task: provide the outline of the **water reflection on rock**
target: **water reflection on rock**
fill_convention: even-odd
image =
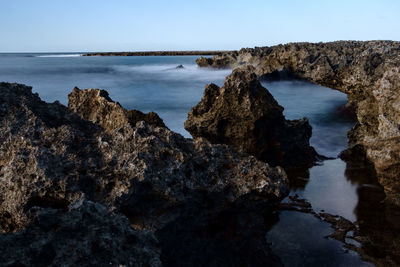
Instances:
[[[399,264],[399,241],[398,226],[400,222],[399,213],[391,207],[385,205],[382,201],[385,197],[382,188],[377,181],[373,167],[360,156],[357,150],[343,152],[341,156],[346,162],[340,159],[326,160],[319,166],[315,166],[307,170],[295,170],[287,173],[291,183],[291,194],[284,202],[291,203],[295,196],[306,200],[312,207],[304,208],[298,207],[290,211],[285,210],[280,213],[280,219],[267,235],[267,239],[271,242],[273,251],[279,255],[284,264],[302,266],[307,265],[354,266],[367,264],[360,257],[367,261],[380,265],[394,265]],[[264,83],[280,104],[285,107],[285,114],[288,118],[302,116],[308,117],[313,128],[313,135],[311,143],[319,153],[328,156],[335,157],[347,147],[346,135],[348,130],[354,125],[351,108],[345,106],[346,101],[345,96],[332,90],[307,83],[295,81],[281,81]],[[345,222],[348,227],[342,227],[341,221]]]
[[[162,247],[161,259],[166,266],[282,266],[282,262],[276,254],[272,252],[266,239],[266,232],[279,220],[274,208],[267,199],[257,196],[248,196],[230,204],[220,201],[218,195],[211,196],[209,195],[205,198],[185,203],[181,208],[179,217],[155,233]]]
[[[360,247],[350,245],[349,247],[359,252],[363,257],[379,266],[396,266],[400,264],[400,210],[394,206],[389,205],[385,201],[385,194],[382,187],[378,183],[375,171],[371,164],[359,164],[363,161],[353,161],[347,161],[346,175],[347,179],[358,185],[357,191],[358,197],[358,202],[355,211],[357,222],[358,230],[354,233],[355,239],[361,243]]]

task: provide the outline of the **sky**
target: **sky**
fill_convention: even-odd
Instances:
[[[243,47],[265,46],[283,43],[303,41],[313,42],[343,40],[400,40],[400,0],[343,0],[327,1],[305,0],[267,1],[255,0],[239,1],[211,0],[194,1],[166,0],[162,1],[150,0],[133,1],[119,0],[0,0],[0,52],[60,52],[117,51],[182,50],[220,50],[239,49]]]

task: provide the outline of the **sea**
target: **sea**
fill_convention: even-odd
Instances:
[[[33,92],[38,92],[43,101],[52,102],[57,100],[66,105],[68,100],[68,95],[76,85],[79,89],[98,88],[107,90],[113,100],[118,102],[127,109],[136,109],[146,112],[154,111],[159,114],[169,128],[187,138],[192,138],[184,128],[184,122],[190,109],[200,101],[206,85],[212,83],[221,86],[231,71],[227,69],[219,70],[198,68],[195,63],[197,56],[99,57],[84,57],[79,53],[17,53],[15,54],[0,54],[0,81],[22,83],[33,87]],[[290,195],[296,195],[309,201],[315,211],[322,211],[343,217],[353,222],[357,220],[358,190],[364,184],[351,178],[346,171],[346,164],[337,155],[347,147],[347,133],[354,125],[354,120],[345,115],[342,111],[347,101],[346,95],[340,92],[303,81],[262,81],[263,86],[267,88],[283,108],[286,119],[296,119],[307,117],[313,129],[311,144],[320,154],[331,158],[309,169],[309,177],[297,177],[298,183],[292,187]],[[365,266],[366,264],[357,253],[347,250],[342,243],[326,237],[334,231],[328,223],[322,222],[310,214],[291,211],[280,211],[279,219],[265,235],[273,250],[287,266]],[[184,68],[177,68],[180,64]],[[361,245],[354,241],[356,246]]]

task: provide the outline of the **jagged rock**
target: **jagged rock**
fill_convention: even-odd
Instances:
[[[88,120],[103,126],[106,131],[110,131],[118,129],[123,125],[127,123],[134,127],[138,121],[145,121],[152,125],[160,127],[166,127],[161,118],[156,113],[152,112],[145,114],[137,110],[126,110],[117,102],[112,101],[108,93],[104,90],[94,89],[80,90],[79,88],[75,87],[68,97],[69,100],[68,107],[71,111],[79,114],[84,120]]]
[[[0,207],[3,231],[12,231],[26,224],[24,212],[33,206],[66,206],[82,197],[114,207],[117,198],[125,194],[135,194],[137,184],[150,184],[157,194],[172,201],[183,201],[192,190],[204,190],[210,192],[228,190],[232,194],[227,194],[232,200],[242,195],[255,191],[282,198],[287,191],[285,174],[283,170],[271,167],[251,157],[240,155],[227,146],[212,145],[203,139],[189,140],[163,127],[154,127],[142,121],[137,123],[135,127],[128,123],[122,124],[121,129],[104,131],[110,121],[98,119],[102,127],[84,120],[58,103],[49,104],[41,101],[38,95],[31,94],[31,88],[22,85],[2,83],[0,93],[0,111],[2,119],[0,127],[1,139],[0,149],[1,171],[0,196],[2,200]],[[95,114],[104,112],[104,105],[93,105],[86,109],[75,109],[81,112]],[[88,90],[89,94],[85,94],[89,101],[93,92],[97,95],[100,91]],[[113,105],[117,105],[112,102],[104,102]],[[122,108],[116,110],[124,113]]]
[[[201,67],[206,67],[221,68],[225,68],[229,67],[230,63],[230,58],[227,58],[220,55],[217,56],[213,58],[211,58],[200,57],[196,60],[196,64]]]
[[[200,215],[206,213],[207,207],[202,211],[191,203],[210,202],[211,195],[218,195],[218,199],[212,198],[219,212],[239,200],[253,195],[272,205],[288,194],[286,173],[280,168],[271,167],[251,156],[244,155],[225,145],[214,145],[203,139],[186,139],[164,127],[157,127],[140,120],[134,126],[125,116],[128,112],[95,90],[74,91],[79,103],[91,103],[92,97],[102,104],[77,105],[71,102],[69,106],[80,114],[73,112],[57,102],[49,104],[41,101],[38,95],[31,92],[31,87],[17,84],[0,83],[0,231],[10,233],[26,228],[23,233],[28,236],[35,233],[34,218],[29,214],[36,209],[58,209],[57,216],[68,216],[85,212],[80,209],[74,210],[74,204],[78,201],[91,201],[103,205],[109,210],[127,217],[134,228],[139,229],[161,230],[165,226],[180,222],[180,214],[189,210]],[[9,259],[21,262],[30,262],[37,258],[25,250]],[[22,240],[17,232],[0,241],[0,247],[7,246],[8,242]],[[34,252],[45,250],[45,243],[28,243],[23,246],[35,247]],[[36,237],[25,241],[43,240],[46,233],[38,231]],[[81,242],[77,234],[66,244],[73,244],[75,237],[78,248]],[[266,257],[273,255],[265,241]],[[82,119],[88,114],[95,123]],[[117,251],[118,244],[108,251]],[[169,247],[178,245],[170,240]],[[102,119],[101,114],[114,120]],[[53,235],[59,235],[55,227]],[[18,259],[29,255],[30,259]],[[57,251],[56,256],[65,257]]]
[[[317,158],[317,152],[308,144],[311,136],[311,127],[306,118],[292,121],[285,120],[282,108],[273,97],[259,82],[252,66],[246,66],[234,70],[226,79],[225,83],[221,88],[214,84],[210,84],[206,88],[201,102],[192,108],[185,123],[185,129],[189,131],[193,137],[203,137],[214,143],[221,143],[231,145],[273,165],[281,165],[288,168],[298,166],[312,164]]]
[[[365,151],[368,160],[374,164],[380,183],[384,186],[388,201],[400,205],[400,74],[400,42],[386,41],[370,41],[366,42],[348,41],[340,41],[328,43],[294,43],[269,47],[246,48],[236,52],[229,52],[206,59],[199,59],[197,62],[199,66],[206,66],[222,68],[238,66],[244,64],[249,64],[254,66],[258,75],[263,76],[284,72],[290,76],[305,79],[318,84],[342,91],[347,94],[350,104],[355,107],[358,123],[349,133],[349,149],[361,145]]]
[[[127,217],[109,212],[106,207],[96,203],[86,201],[66,211],[58,209],[42,208],[31,210],[32,222],[26,229],[13,234],[0,234],[0,242],[2,249],[0,256],[0,265],[5,266],[102,266],[108,265],[117,266],[161,266],[160,254],[161,252],[154,234],[148,231],[139,231],[132,229]]]
[[[212,60],[214,59],[210,58],[202,57],[202,56],[197,59],[196,60],[196,64],[200,67],[212,67],[210,66],[214,67],[214,66],[212,66],[213,61]],[[215,68],[216,67],[218,66],[215,66]],[[227,66],[222,66],[225,67]]]

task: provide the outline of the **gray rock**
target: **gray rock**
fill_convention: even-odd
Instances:
[[[31,210],[32,223],[25,229],[13,234],[0,234],[0,242],[2,249],[0,256],[0,265],[5,266],[104,266],[108,265],[115,266],[161,266],[160,254],[161,252],[154,234],[148,231],[139,231],[132,229],[127,217],[109,212],[107,208],[97,203],[86,201],[75,206],[68,211],[48,208],[37,208]]]
[[[128,218],[132,227],[138,231],[157,231],[169,226],[179,227],[181,215],[190,212],[198,215],[196,222],[201,225],[202,216],[209,216],[209,206],[200,206],[194,203],[212,203],[213,209],[218,213],[240,200],[255,197],[271,205],[285,197],[288,192],[286,173],[281,168],[269,166],[253,157],[242,154],[225,145],[214,145],[203,139],[186,139],[164,127],[153,126],[144,121],[132,122],[129,118],[129,113],[99,90],[82,91],[75,89],[70,98],[69,109],[57,102],[49,104],[41,101],[38,95],[31,92],[31,87],[18,84],[0,83],[0,230],[8,234],[0,236],[0,247],[5,247],[12,243],[15,250],[23,244],[26,248],[14,254],[13,249],[2,251],[1,264],[34,264],[43,250],[45,264],[70,263],[81,260],[80,255],[90,255],[90,249],[78,250],[86,244],[96,243],[102,248],[105,239],[114,231],[126,231],[124,216]],[[115,263],[130,251],[134,251],[131,258],[133,265],[143,263],[159,264],[157,258],[152,258],[157,249],[145,239],[126,251],[117,251],[127,243],[123,238],[110,242],[103,259],[101,254],[93,262],[103,265],[106,258],[115,256]],[[70,260],[64,260],[67,255],[59,238],[67,238],[65,245],[77,247]],[[106,224],[100,236],[96,237],[96,217],[104,217],[103,221],[99,219],[99,224]],[[164,238],[160,247],[178,247],[174,239]],[[79,232],[87,224],[93,226],[83,241]],[[266,255],[274,262],[280,264],[267,245],[264,241]],[[76,202],[96,204],[84,204],[82,208],[76,208]],[[174,257],[161,252],[165,260]],[[31,216],[35,210],[40,210],[39,216]],[[111,224],[114,219],[117,226],[118,230]],[[99,212],[92,213],[93,206]],[[47,224],[50,234],[44,229]],[[144,233],[132,232],[140,236]]]
[[[69,101],[68,107],[71,111],[79,114],[84,119],[102,125],[107,132],[118,129],[123,125],[129,123],[133,128],[138,121],[145,121],[152,125],[160,127],[166,127],[161,118],[156,113],[152,112],[145,114],[137,110],[126,110],[117,102],[112,101],[108,94],[105,90],[94,89],[80,90],[79,88],[75,87],[68,97]]]
[[[225,83],[221,88],[214,84],[210,84],[206,88],[201,102],[192,108],[185,123],[185,129],[189,131],[193,137],[203,137],[214,143],[219,143],[231,145],[273,165],[279,165],[288,168],[303,166],[309,167],[317,160],[318,156],[314,149],[310,146],[311,128],[306,118],[292,121],[286,120],[283,115],[283,109],[268,91],[260,84],[252,66],[245,66],[234,70],[226,79]]]
[[[197,62],[199,66],[223,68],[239,66],[243,64],[249,64],[254,66],[258,76],[271,77],[283,72],[286,76],[302,78],[318,84],[342,91],[348,95],[349,102],[355,109],[358,121],[354,128],[349,132],[349,149],[360,146],[364,149],[367,159],[374,164],[380,183],[384,186],[387,197],[386,201],[395,204],[400,205],[400,102],[400,42],[386,41],[370,41],[366,42],[348,41],[340,41],[328,43],[294,43],[269,47],[246,48],[236,52],[229,52],[206,59],[200,58]]]

